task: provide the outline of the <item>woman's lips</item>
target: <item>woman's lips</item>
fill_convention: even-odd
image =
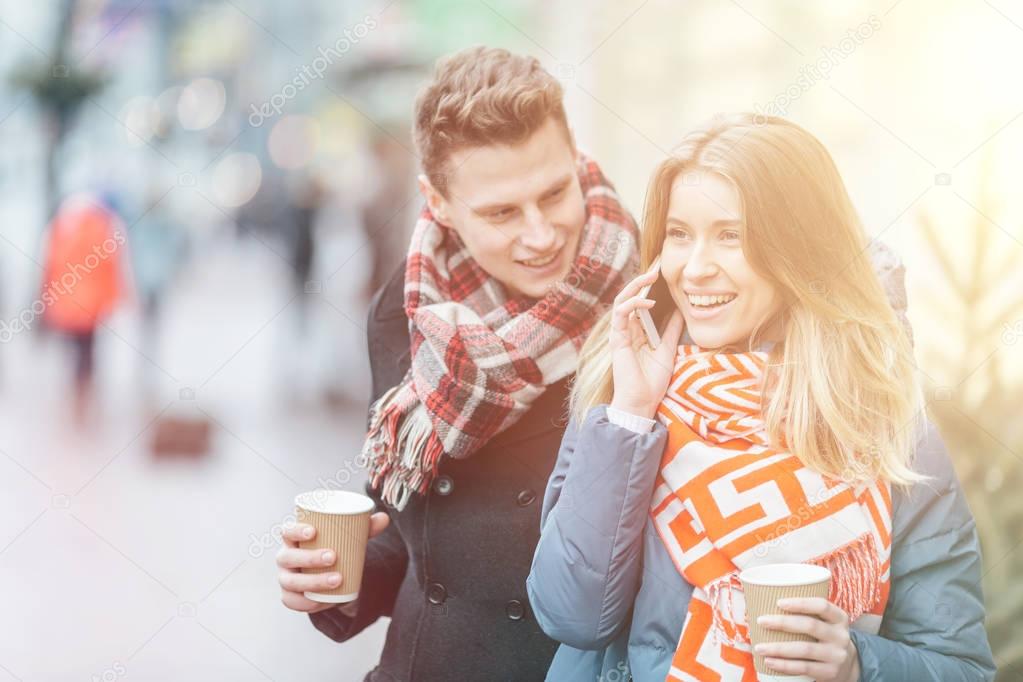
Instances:
[[[727,303],[708,308],[704,308],[692,305],[689,301],[688,296],[685,297],[685,311],[693,320],[709,320],[719,316],[735,302],[737,296]]]

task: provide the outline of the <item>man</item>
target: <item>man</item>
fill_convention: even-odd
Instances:
[[[366,680],[543,680],[557,645],[543,634],[530,612],[525,585],[539,529],[539,501],[562,440],[567,389],[581,346],[593,323],[637,269],[635,225],[595,163],[577,154],[565,115],[560,84],[533,59],[495,49],[473,48],[440,61],[433,81],[416,100],[414,133],[424,172],[418,183],[427,203],[415,228],[405,265],[376,296],[368,316],[373,399],[364,456],[372,474],[368,491],[388,512],[375,514],[359,600],[343,607],[309,601],[301,592],[337,586],[338,574],[300,574],[299,567],[332,565],[336,558],[296,548],[308,526],[288,530],[278,559],[284,604],[309,614],[316,628],[336,641],[346,641],[384,615],[392,618],[380,664]]]

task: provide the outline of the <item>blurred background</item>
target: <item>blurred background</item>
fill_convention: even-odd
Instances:
[[[743,110],[787,116],[814,132],[831,150],[869,233],[889,244],[904,258],[920,373],[930,412],[948,442],[981,532],[990,636],[1004,680],[1023,679],[1023,424],[1023,220],[1016,165],[1023,147],[1023,91],[1016,85],[1023,62],[1023,6],[1009,0],[894,0],[807,4],[793,0],[636,0],[575,3],[564,0],[308,0],[297,4],[253,0],[0,0],[0,604],[0,680],[360,680],[377,659],[386,621],[346,644],[334,643],[280,604],[273,557],[295,493],[315,487],[360,488],[365,477],[353,462],[361,444],[369,386],[364,315],[370,295],[400,262],[420,200],[413,184],[418,167],[409,132],[413,98],[439,55],[481,42],[533,54],[562,81],[579,145],[600,161],[636,213],[650,172],[686,131],[717,112]],[[919,594],[942,617],[941,595]]]

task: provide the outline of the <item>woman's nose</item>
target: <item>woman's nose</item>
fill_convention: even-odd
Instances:
[[[687,278],[694,279],[699,279],[708,277],[717,273],[717,267],[710,250],[705,246],[701,245],[697,245],[690,254],[683,268],[683,273]]]

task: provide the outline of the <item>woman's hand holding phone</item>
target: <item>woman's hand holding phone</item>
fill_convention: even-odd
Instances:
[[[655,302],[641,296],[641,290],[655,282],[659,275],[659,267],[655,266],[646,273],[629,282],[616,298],[613,305],[609,341],[612,356],[613,392],[612,407],[647,418],[653,418],[666,391],[672,374],[679,340],[683,329],[683,319],[679,310],[675,310],[661,334],[661,340],[656,350],[651,347],[635,311],[654,308]]]

